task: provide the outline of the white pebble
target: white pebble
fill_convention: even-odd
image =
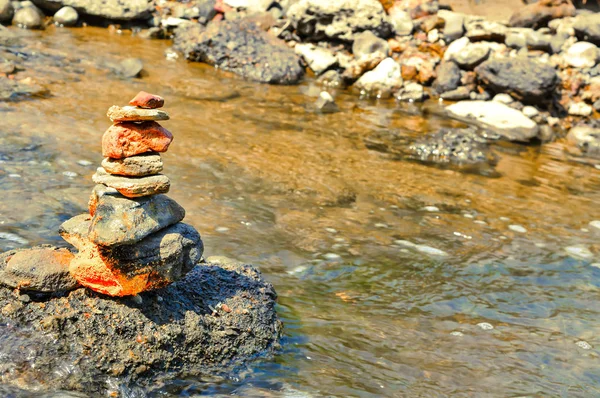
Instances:
[[[14,173],[16,174],[9,174],[8,177],[11,178],[21,178],[21,176],[22,175],[18,174]]]
[[[466,218],[473,219],[474,217],[473,215],[469,214],[464,214],[463,216]]]
[[[399,245],[411,247],[415,247],[417,245],[409,241],[405,240],[396,240],[395,239],[394,244]]]
[[[77,163],[78,165],[83,166],[88,166],[92,165],[92,162],[88,160],[78,160]]]
[[[508,228],[509,229],[512,231],[520,233],[526,233],[528,232],[527,229],[520,225],[509,225]]]
[[[582,245],[573,245],[575,246],[570,246],[565,248],[565,251],[570,255],[577,258],[584,259],[589,259],[593,257],[594,255],[588,248]]]
[[[77,173],[70,171],[66,171],[62,173],[65,176],[71,178],[77,177],[78,175]]]
[[[460,337],[465,335],[462,332],[458,331],[454,331],[450,333],[451,335]]]
[[[498,219],[505,222],[510,221],[510,218],[506,217],[501,217]]]
[[[336,234],[338,231],[336,229],[332,228],[325,228],[325,231],[330,233],[332,234]]]
[[[485,322],[481,322],[483,323],[478,323],[477,326],[484,330],[490,330],[494,329],[493,325],[490,325],[492,324]]]
[[[434,206],[426,206],[421,209],[421,210],[431,212],[438,212],[441,210],[438,207]]]
[[[538,115],[539,115],[539,111],[534,107],[530,106],[525,106],[524,108],[523,106],[522,112],[524,115],[530,118],[532,118]]]
[[[416,245],[415,248],[418,251],[429,255],[438,256],[448,256],[448,253],[447,253],[443,251],[429,246],[423,245]]]
[[[219,233],[224,233],[229,231],[229,228],[227,227],[218,227],[214,229],[216,230],[215,231]]]
[[[376,223],[375,226],[377,228],[388,228],[388,225],[383,223]]]
[[[596,228],[596,229],[600,229],[600,220],[594,220],[589,223],[590,226]]]
[[[487,222],[486,222],[482,220],[475,220],[474,223],[482,225],[487,225]]]
[[[335,253],[328,253],[323,256],[323,257],[328,260],[337,260],[341,258],[341,256]]]
[[[579,347],[585,350],[589,350],[592,349],[592,346],[588,343],[584,341],[579,341],[575,344]]]

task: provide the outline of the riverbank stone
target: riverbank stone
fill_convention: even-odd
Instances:
[[[495,58],[489,60],[478,66],[475,70],[478,78],[485,87],[494,93],[506,93],[523,102],[529,104],[539,104],[547,102],[552,98],[553,92],[559,81],[558,75],[553,67],[547,64],[543,64],[527,58]]]
[[[331,50],[311,44],[297,44],[294,49],[296,53],[302,57],[306,62],[311,70],[317,75],[319,75],[338,64],[338,60],[334,53]]]
[[[492,130],[506,139],[513,141],[522,141],[526,142],[537,136],[539,129],[538,125],[519,111],[499,102],[493,101],[488,102],[484,101],[461,101],[446,108],[450,116],[452,116],[464,121],[474,123],[480,127]]]
[[[577,68],[591,68],[595,66],[600,59],[600,49],[592,43],[580,41],[569,47],[564,56],[565,61],[571,66]]]
[[[198,24],[185,24],[175,30],[174,47],[183,53],[188,60],[207,63],[223,70],[235,73],[245,78],[259,82],[275,84],[298,84],[304,75],[304,69],[300,63],[300,57],[281,40],[265,32],[252,19],[240,19],[242,20],[213,22],[205,28]]]
[[[80,284],[69,274],[69,265],[74,256],[69,250],[46,245],[27,249],[11,250],[0,255],[0,284],[21,290],[48,293],[67,291],[77,288]]]
[[[587,156],[600,159],[600,129],[591,126],[581,125],[582,126],[577,126],[570,129],[567,135],[567,142],[568,144],[567,149],[573,154],[580,156]]]
[[[173,135],[169,131],[153,121],[140,123],[128,122],[116,123],[107,129],[102,138],[102,156],[118,159],[137,155],[148,152],[166,152],[173,139]]]
[[[62,26],[73,26],[77,24],[79,16],[77,12],[74,8],[69,6],[65,6],[60,9],[54,14],[53,18],[55,23]]]
[[[390,19],[379,1],[375,0],[340,0],[332,1],[310,0],[299,0],[290,6],[287,13],[287,17],[294,27],[299,36],[310,41],[329,40],[338,40],[350,42],[354,41],[358,33],[369,31],[382,38],[388,38],[393,34],[393,28]]]
[[[461,82],[461,73],[460,69],[457,64],[452,61],[447,61],[441,63],[437,70],[437,77],[433,84],[433,87],[439,94],[454,90],[458,88]]]
[[[25,29],[45,29],[44,20],[44,15],[38,8],[31,4],[18,9],[15,13],[13,17],[12,24]]]
[[[11,22],[14,15],[14,8],[12,4],[11,0],[0,0],[0,23],[7,23]]]
[[[160,173],[163,169],[163,163],[161,157],[158,153],[153,153],[151,152],[121,159],[104,158],[101,164],[104,169],[110,174],[117,175],[135,177],[141,177]]]
[[[567,0],[541,0],[518,9],[510,18],[509,25],[515,27],[528,27],[538,29],[547,26],[548,22],[555,19],[574,16],[576,14],[576,10],[571,1]]]
[[[402,87],[403,82],[400,65],[393,58],[386,58],[374,69],[366,73],[358,79],[358,81],[353,85],[363,93],[369,96],[381,98],[389,97],[396,91]]]
[[[97,17],[109,20],[120,21],[145,20],[151,17],[154,7],[151,0],[104,0],[100,1],[94,0],[32,0],[36,5],[46,11],[54,13],[65,6],[69,6],[75,9],[79,14],[89,17]]]
[[[111,121],[116,122],[139,121],[160,121],[169,120],[169,116],[167,112],[157,109],[145,109],[132,106],[126,106],[122,107],[114,105],[108,109],[107,114]]]
[[[588,14],[584,14],[577,16],[573,28],[577,36],[579,39],[591,42],[597,45],[600,45],[600,13],[592,13]]]

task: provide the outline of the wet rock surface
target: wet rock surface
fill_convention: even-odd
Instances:
[[[442,129],[436,133],[429,135],[411,145],[409,148],[414,154],[418,158],[423,161],[438,163],[454,163],[459,165],[487,163],[492,163],[495,159],[490,150],[487,144],[487,140],[479,135],[475,129]]]
[[[0,289],[0,305],[4,322],[9,322],[13,329],[12,336],[21,336],[21,345],[33,345],[45,336],[53,344],[43,343],[36,347],[35,366],[29,368],[45,389],[83,390],[88,394],[105,394],[108,379],[115,376],[124,377],[141,386],[153,384],[158,375],[184,378],[206,374],[231,374],[245,362],[259,355],[268,355],[278,348],[282,326],[275,313],[275,291],[252,266],[221,258],[212,259],[208,262],[198,265],[184,279],[163,289],[142,294],[136,299],[115,300],[84,289],[77,289],[63,297],[40,296],[29,302],[24,302],[7,289]],[[18,385],[23,372],[5,374],[4,383]],[[20,358],[14,357],[6,365],[16,367]],[[19,334],[18,330],[31,329],[31,334]],[[70,369],[69,373],[57,372],[66,367]]]
[[[282,41],[266,33],[252,20],[246,19],[237,21],[225,21],[213,23],[204,28],[199,25],[184,25],[175,31],[175,47],[184,54],[188,60],[207,63],[224,70],[233,72],[251,80],[267,83],[278,84],[294,84],[299,82],[304,74],[304,70],[300,64],[300,57]]]

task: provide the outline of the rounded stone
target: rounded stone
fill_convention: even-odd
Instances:
[[[28,249],[14,250],[0,254],[0,284],[13,288],[47,293],[72,290],[78,286],[77,282],[69,273],[69,265],[74,256],[68,249],[49,246],[41,246]]]
[[[152,120],[147,122],[139,123],[129,122],[117,123],[110,127],[103,136],[102,141],[103,156],[115,159],[119,159],[133,156],[148,152],[166,152],[173,139],[173,135],[169,131]]]
[[[58,10],[54,15],[54,20],[56,24],[64,26],[73,26],[77,24],[79,17],[78,13],[74,8],[69,6],[65,6]]]
[[[34,6],[30,5],[31,6],[26,6],[18,10],[14,15],[13,20],[13,24],[22,28],[29,29],[44,29],[44,16],[42,12]]]

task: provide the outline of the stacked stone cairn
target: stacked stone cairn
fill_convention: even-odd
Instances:
[[[114,124],[105,132],[102,141],[103,161],[92,178],[96,184],[89,200],[89,214],[78,215],[62,224],[59,232],[64,239],[77,248],[78,252],[70,262],[69,269],[71,276],[80,284],[100,293],[112,296],[134,295],[144,291],[163,287],[180,279],[196,265],[203,253],[203,245],[200,234],[191,226],[182,222],[186,211],[172,199],[164,195],[170,188],[170,179],[161,173],[164,167],[159,152],[166,152],[173,139],[173,135],[156,121],[169,120],[169,115],[161,109],[164,103],[163,97],[141,92],[124,107],[112,106],[106,114]]]

